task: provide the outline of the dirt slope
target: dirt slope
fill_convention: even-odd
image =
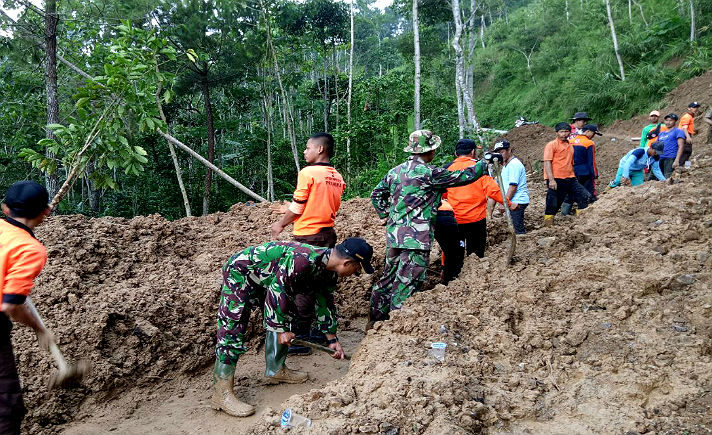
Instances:
[[[486,260],[469,258],[462,277],[449,285],[415,295],[391,321],[378,324],[365,338],[347,376],[321,390],[290,398],[285,405],[315,420],[313,427],[296,433],[615,433],[711,433],[712,421],[712,295],[709,290],[712,283],[712,209],[712,154],[708,152],[697,159],[696,167],[673,184],[653,183],[637,188],[617,188],[579,218],[557,221],[556,228],[541,229],[520,239],[517,264],[503,270],[504,244],[493,249]],[[430,342],[443,340],[448,343],[446,363],[438,364],[426,353]],[[253,433],[280,433],[274,415],[265,415],[263,423],[254,428]]]

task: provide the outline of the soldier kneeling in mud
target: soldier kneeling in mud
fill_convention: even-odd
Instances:
[[[289,331],[292,317],[295,313],[294,299],[297,294],[311,294],[315,301],[317,327],[325,334],[336,359],[344,359],[344,352],[336,336],[337,322],[333,294],[335,287],[332,271],[341,276],[350,276],[363,269],[366,273],[374,273],[370,263],[374,250],[364,239],[350,238],[331,249],[294,242],[270,242],[248,248],[232,256],[223,267],[223,282],[218,310],[218,327],[213,386],[212,407],[238,417],[249,416],[255,412],[254,407],[239,400],[233,390],[235,368],[240,355],[246,352],[245,339],[252,307],[264,306],[265,347],[266,375],[271,383],[301,383],[308,379],[307,373],[289,369],[285,365],[288,347],[295,334]]]

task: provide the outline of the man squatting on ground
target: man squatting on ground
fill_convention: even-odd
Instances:
[[[504,166],[501,171],[502,181],[506,190],[506,196],[510,209],[510,215],[514,226],[515,234],[526,234],[524,217],[524,213],[530,201],[526,177],[526,171],[524,165],[518,158],[514,156],[513,149],[508,140],[500,140],[494,144],[493,152],[502,154],[504,161]]]
[[[447,199],[453,209],[458,226],[459,236],[465,243],[466,255],[474,253],[480,258],[484,257],[486,247],[487,227],[486,221],[488,198],[502,204],[502,194],[496,181],[488,175],[484,175],[473,183],[463,186],[451,187],[447,188]],[[476,147],[475,142],[470,139],[462,139],[457,143],[456,150],[457,157],[448,167],[448,171],[457,171],[474,166],[478,163],[474,158]],[[462,267],[461,263],[458,268]]]
[[[239,357],[247,351],[244,342],[252,308],[264,307],[263,320],[266,331],[265,346],[266,375],[272,383],[302,383],[309,377],[306,373],[288,369],[285,365],[287,349],[295,335],[290,329],[295,311],[294,303],[296,295],[309,293],[316,304],[316,319],[319,330],[326,334],[334,358],[343,359],[345,355],[336,335],[337,329],[336,310],[333,297],[335,286],[314,285],[327,281],[333,272],[341,276],[351,276],[362,269],[367,273],[373,273],[373,268],[370,263],[373,252],[371,246],[361,238],[350,238],[331,249],[293,242],[269,242],[248,248],[232,256],[223,267],[223,282],[217,315],[218,326],[213,385],[212,407],[238,417],[254,414],[254,407],[239,400],[233,392],[234,374]]]
[[[648,168],[659,181],[664,181],[665,178],[660,169],[659,164],[659,154],[663,152],[664,147],[662,143],[656,142],[649,147],[645,149],[639,147],[630,151],[620,160],[618,170],[615,179],[609,183],[609,187],[614,188],[626,183],[630,182],[632,186],[637,186],[643,184],[645,180],[645,175],[644,171]]]
[[[12,321],[20,322],[34,329],[40,342],[40,348],[47,348],[52,338],[41,322],[25,305],[26,299],[34,285],[35,278],[40,274],[47,260],[46,248],[35,237],[33,231],[50,213],[48,192],[44,187],[33,181],[21,181],[9,186],[2,208],[3,213],[8,217],[0,222],[0,293],[2,300],[0,316],[0,434],[20,434],[22,421],[27,411],[24,405],[19,377],[17,371],[11,339]]]
[[[337,235],[334,229],[334,221],[341,204],[341,198],[346,186],[342,176],[332,165],[329,159],[334,156],[335,147],[334,138],[328,133],[316,133],[308,139],[304,153],[304,157],[307,164],[298,174],[297,185],[290,205],[282,218],[271,226],[271,236],[274,241],[288,224],[294,223],[293,234],[294,241],[315,246],[333,248],[337,240]],[[294,298],[297,311],[292,330],[299,339],[324,343],[325,337],[315,329],[310,332],[314,317],[314,301],[310,294],[300,293]],[[288,353],[305,355],[311,353],[311,348],[303,346],[291,346]],[[333,283],[325,285],[335,285],[337,277],[333,272],[329,278]]]
[[[555,125],[557,138],[546,144],[543,156],[544,176],[547,188],[544,222],[545,227],[553,225],[554,217],[559,210],[565,198],[568,194],[578,206],[577,212],[586,208],[591,200],[591,195],[576,179],[573,169],[573,148],[568,139],[572,129],[568,123],[562,122]]]
[[[388,319],[391,310],[399,309],[404,301],[420,288],[426,277],[437,209],[441,202],[442,195],[447,188],[472,183],[486,172],[486,162],[480,162],[461,171],[452,172],[429,164],[441,142],[440,138],[428,130],[418,130],[410,134],[409,143],[403,150],[411,155],[407,161],[389,171],[372,192],[371,198],[374,206],[380,217],[386,219],[386,252],[383,275],[381,279],[375,284],[372,292],[368,328],[375,322]]]

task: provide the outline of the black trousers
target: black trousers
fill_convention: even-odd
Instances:
[[[434,235],[443,252],[443,284],[446,284],[459,275],[463,265],[465,252],[464,243],[461,239],[457,222],[452,211],[438,211],[436,218],[436,222]]]
[[[460,233],[460,237],[465,241],[466,253],[468,255],[475,253],[480,258],[484,257],[486,245],[487,233],[486,219],[481,220],[473,223],[459,224],[458,227]]]
[[[309,335],[312,323],[315,316],[315,301],[313,293],[306,294],[300,293],[295,296],[296,315],[292,323],[292,332],[301,337],[302,339]],[[324,227],[317,234],[300,236],[296,235],[292,239],[297,242],[309,244],[315,246],[333,248],[337,240],[337,236],[333,227]],[[334,274],[332,279],[335,284],[338,277]]]
[[[556,190],[548,188],[549,182],[547,179],[547,190],[545,210],[545,215],[554,215],[558,212],[567,196],[571,198],[572,202],[576,202],[579,209],[585,209],[591,201],[591,195],[578,181],[575,177],[564,179],[555,179],[557,186]]]
[[[27,411],[24,405],[19,377],[17,371],[11,339],[12,322],[4,313],[0,313],[0,434],[20,434],[20,430],[23,419]]]

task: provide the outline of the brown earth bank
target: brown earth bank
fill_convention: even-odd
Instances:
[[[712,258],[710,250],[712,235],[712,152],[697,156],[692,170],[677,175],[674,184],[660,183],[614,189],[577,218],[557,218],[556,227],[539,229],[519,239],[515,265],[504,266],[505,243],[491,249],[486,259],[469,258],[458,281],[417,294],[387,322],[379,322],[363,341],[346,376],[322,389],[289,398],[283,405],[314,420],[311,428],[291,429],[291,433],[712,433],[712,292]],[[265,413],[263,420],[251,433],[281,433],[277,413]],[[448,344],[446,360],[441,365],[428,355],[429,343],[442,340]]]
[[[468,258],[460,279],[445,287],[437,284],[437,248],[433,254],[427,289],[364,338],[344,378],[321,388],[330,379],[344,375],[343,367],[314,362],[314,369],[324,373],[306,386],[316,389],[294,397],[248,421],[215,414],[206,405],[215,334],[215,320],[222,264],[233,252],[268,240],[268,227],[277,217],[267,204],[237,204],[228,212],[170,222],[157,215],[131,219],[54,216],[36,232],[48,248],[49,260],[32,297],[69,360],[89,359],[94,369],[82,388],[48,392],[45,385],[53,369],[51,359],[37,348],[35,337],[27,328],[17,327],[13,335],[29,412],[23,432],[49,433],[72,430],[91,420],[86,433],[111,431],[172,433],[229,432],[279,433],[276,410],[289,406],[315,420],[308,433],[334,433],[601,432],[710,432],[712,395],[710,266],[712,156],[699,146],[690,171],[677,175],[675,184],[653,183],[606,192],[603,187],[615,172],[620,157],[631,148],[630,133],[613,125],[598,142],[601,199],[577,218],[557,218],[556,228],[540,228],[544,199],[540,173],[533,173],[545,143],[555,136],[550,127],[533,125],[512,130],[507,136],[528,168],[532,203],[527,211],[528,235],[519,238],[514,266],[504,267],[506,229],[501,216],[488,223],[490,248],[485,259]],[[345,201],[336,222],[339,238],[362,236],[374,246],[377,271],[383,262],[384,230],[367,199]],[[357,348],[373,280],[375,276],[352,277],[342,282],[337,296],[342,330],[350,331],[350,349]],[[272,396],[252,374],[259,376],[260,315],[254,313],[248,377],[237,379],[237,387],[249,389],[249,397],[277,404],[288,394],[306,391],[289,387]],[[438,364],[426,355],[430,341],[448,342],[446,363]],[[143,424],[176,402],[175,426],[163,427],[170,419]]]

